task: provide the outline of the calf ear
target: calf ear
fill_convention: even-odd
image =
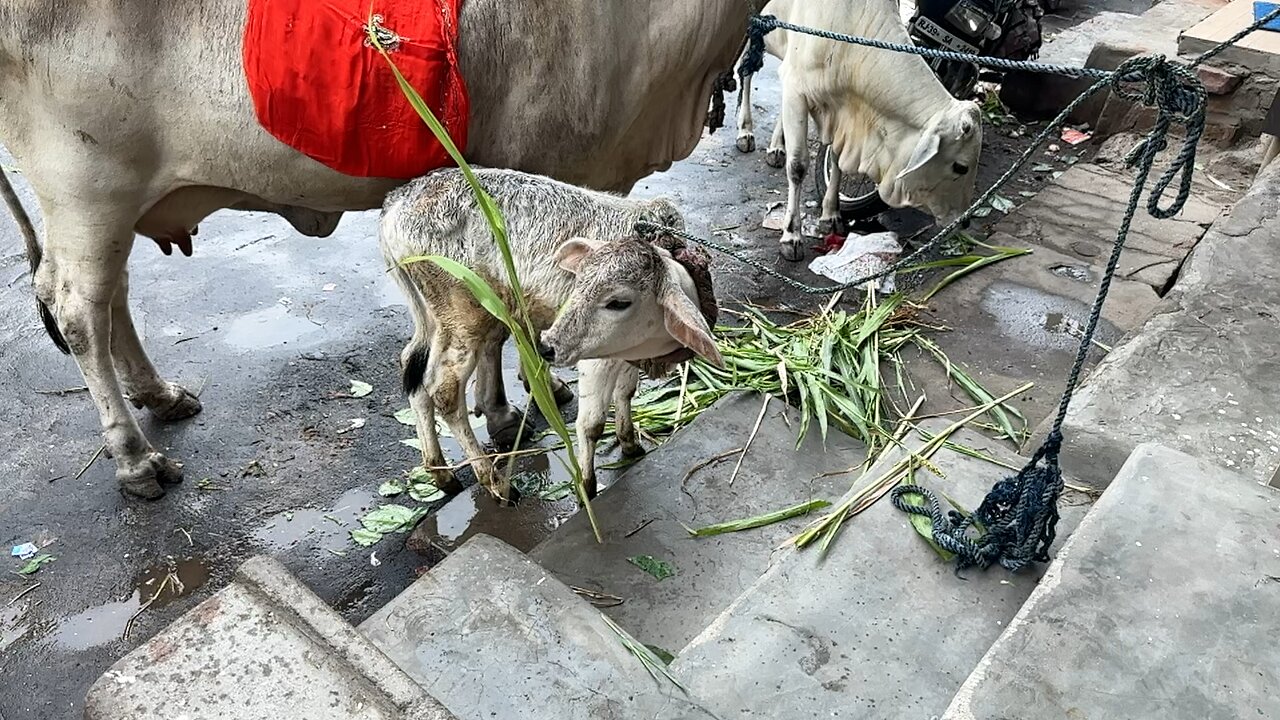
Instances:
[[[667,332],[676,340],[716,367],[723,369],[725,365],[706,321],[692,300],[686,295],[677,282],[672,279],[666,283],[661,298],[661,303],[664,313],[664,325]]]
[[[603,241],[576,237],[561,244],[557,250],[555,260],[558,267],[568,272],[576,274],[581,263],[587,254],[603,245]]]
[[[936,131],[930,130],[923,133],[914,149],[906,167],[897,175],[900,179],[921,168],[938,154],[940,146],[940,136]]]

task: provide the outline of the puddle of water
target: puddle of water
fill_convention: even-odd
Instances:
[[[305,318],[291,315],[288,308],[277,304],[239,317],[229,324],[224,339],[229,345],[241,350],[256,350],[295,342],[307,335],[318,332],[321,328]]]
[[[1032,348],[1068,351],[1076,349],[1079,343],[1079,333],[1088,312],[1086,305],[1073,299],[1053,295],[1031,288],[999,280],[989,287],[982,300],[982,309],[995,318],[999,332]],[[1113,328],[1104,322],[1099,325],[1098,340],[1108,343],[1108,337],[1114,335]]]
[[[131,619],[146,605],[148,611],[159,609],[189,595],[208,581],[209,571],[203,560],[195,557],[154,565],[145,569],[134,582],[133,592],[127,599],[95,606],[61,620],[49,637],[52,642],[63,648],[74,651],[82,651],[121,639]]]
[[[359,518],[367,511],[382,501],[381,497],[365,488],[356,488],[343,493],[330,509],[302,508],[277,513],[253,533],[254,538],[276,550],[292,549],[302,543],[311,544],[324,551],[341,552],[353,547],[349,534],[351,530],[360,527]]]

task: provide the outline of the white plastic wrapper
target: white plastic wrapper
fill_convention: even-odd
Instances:
[[[883,270],[899,259],[902,249],[895,232],[884,232],[866,235],[849,234],[840,250],[815,258],[809,265],[810,271],[841,283],[847,283]],[[878,289],[882,294],[895,292],[895,278],[892,274],[878,280]]]

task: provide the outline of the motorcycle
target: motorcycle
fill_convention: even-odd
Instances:
[[[1061,0],[918,0],[908,26],[908,33],[912,43],[918,46],[966,54],[998,57],[1014,60],[1028,60],[1037,57],[1041,44],[1041,22],[1047,2],[1055,10]],[[986,71],[971,63],[925,58],[941,82],[955,98],[968,98],[973,95],[979,80],[1000,81],[999,73]],[[840,215],[845,226],[864,228],[876,225],[876,217],[890,208],[880,197],[870,180],[864,178],[860,190],[853,195],[840,194]],[[835,159],[827,144],[819,150],[818,169],[814,175],[819,197],[825,196],[828,178]]]

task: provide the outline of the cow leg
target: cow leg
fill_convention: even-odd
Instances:
[[[510,499],[510,479],[498,477],[493,463],[475,436],[467,417],[465,389],[478,361],[475,338],[461,336],[441,325],[437,327],[426,377],[426,385],[436,412],[442,417],[466,456],[478,482],[502,502]]]
[[[47,237],[44,260],[36,273],[36,293],[49,306],[81,372],[99,414],[106,451],[117,461],[116,477],[124,492],[152,500],[165,494],[161,484],[181,481],[182,467],[155,450],[145,437],[127,405],[118,380],[112,354],[112,318],[116,295],[121,291],[126,262],[134,240],[131,222],[115,222],[107,208],[95,213],[50,212],[46,217]],[[45,207],[59,207],[53,203],[43,203]]]
[[[783,112],[780,110],[777,118],[767,151],[765,155],[766,164],[775,168],[782,168],[785,164],[786,156],[786,152],[784,144],[784,119]]]
[[[788,198],[780,249],[782,257],[791,261],[801,260],[804,256],[801,204],[803,181],[806,175],[808,121],[807,103],[800,94],[787,90],[784,82],[784,90],[781,116],[786,154],[786,166],[788,185]]]
[[[476,415],[483,415],[486,420],[487,431],[492,442],[499,447],[508,448],[514,445],[520,432],[523,417],[509,402],[505,392],[502,361],[502,351],[506,336],[506,332],[500,331],[481,346],[477,362],[475,386],[476,402]]]
[[[159,420],[174,421],[189,418],[200,412],[203,407],[195,395],[178,385],[162,380],[149,358],[135,328],[128,305],[128,272],[121,273],[121,280],[111,304],[111,346],[116,369],[129,400],[138,408],[147,407]]]
[[[819,230],[823,235],[840,231],[840,211],[839,206],[842,172],[836,159],[831,153],[833,153],[828,144],[826,154],[820,152],[819,157],[828,157],[830,167],[821,167],[815,168],[815,172],[828,172],[826,191],[822,200],[822,211],[819,222]]]
[[[739,151],[745,153],[754,152],[756,145],[754,133],[755,128],[751,103],[751,93],[754,74],[739,77],[740,87],[738,99],[737,117],[738,131],[736,146]]]
[[[588,498],[595,498],[597,491],[597,482],[594,460],[596,447],[603,434],[608,409],[622,366],[627,365],[626,361],[599,359],[579,361],[578,367],[580,375],[578,412],[575,424],[577,432],[577,452],[578,464],[583,474],[584,488]]]
[[[634,458],[644,455],[645,451],[639,440],[632,414],[632,399],[639,384],[639,370],[629,363],[624,363],[620,369],[613,392],[613,398],[615,409],[615,427],[622,453],[625,457]]]

